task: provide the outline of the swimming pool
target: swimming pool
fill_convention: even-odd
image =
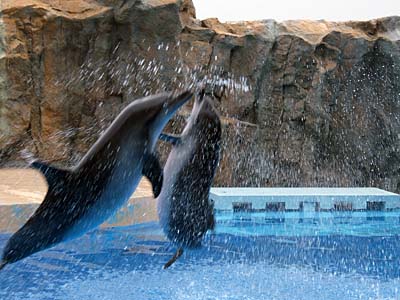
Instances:
[[[218,212],[216,232],[206,235],[203,249],[188,251],[170,269],[162,270],[162,266],[171,256],[175,250],[163,237],[156,223],[150,223],[97,230],[78,239],[32,256],[22,261],[9,266],[0,273],[0,299],[218,299],[291,299],[295,300],[334,299],[400,299],[400,211],[381,212],[237,212]],[[4,247],[9,235],[3,234],[0,238],[0,248]]]

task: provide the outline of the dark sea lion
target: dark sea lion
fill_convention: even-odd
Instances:
[[[48,191],[43,202],[28,221],[10,238],[3,252],[0,269],[6,265],[22,259],[34,253],[48,248],[60,243],[80,236],[89,230],[94,229],[112,215],[127,201],[134,191],[143,175],[149,178],[152,183],[155,197],[160,193],[162,182],[162,170],[158,161],[154,154],[154,147],[163,128],[178,109],[192,97],[192,93],[186,91],[180,94],[164,93],[140,99],[133,102],[124,109],[75,167],[71,169],[59,169],[38,161],[33,162],[30,166],[41,171],[47,180],[48,186]]]
[[[209,193],[219,160],[221,136],[221,123],[220,118],[213,105],[210,98],[203,93],[197,97],[187,125],[180,136],[161,134],[160,139],[172,143],[173,147],[168,157],[164,170],[164,177],[161,192],[158,198],[158,212],[161,226],[169,239],[179,247],[173,258],[165,264],[164,268],[170,267],[182,254],[184,248],[195,248],[201,246],[202,239],[207,230],[213,229],[215,224],[213,206],[209,199]]]

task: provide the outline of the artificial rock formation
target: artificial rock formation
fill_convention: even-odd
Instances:
[[[145,94],[187,86],[209,79],[225,125],[225,133],[223,157],[217,176],[217,184],[248,186],[376,186],[400,193],[400,17],[393,17],[363,22],[288,21],[280,23],[271,20],[247,22],[221,23],[216,19],[199,20],[195,18],[195,10],[190,0],[83,0],[65,1],[43,0],[3,0],[0,6],[0,161],[3,167],[21,162],[21,151],[26,150],[45,160],[64,165],[71,164],[81,157],[118,112],[130,101]],[[179,132],[186,110],[168,128]],[[166,153],[165,145],[161,144],[161,152]]]

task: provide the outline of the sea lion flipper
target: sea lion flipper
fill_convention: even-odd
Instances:
[[[53,167],[43,162],[36,160],[30,164],[30,168],[31,167],[38,170],[43,174],[46,179],[49,186],[49,187],[53,186],[59,182],[63,181],[67,176],[68,176],[69,172],[68,170],[59,169],[55,167]]]
[[[166,269],[172,265],[183,253],[183,249],[181,248],[179,248],[172,258],[163,266],[163,269]]]
[[[0,270],[2,270],[7,264],[7,262],[3,261],[1,261],[0,264]]]
[[[163,171],[157,156],[152,153],[151,154],[147,154],[144,159],[145,161],[142,172],[143,175],[148,178],[152,185],[152,187],[153,193],[155,198],[157,198],[161,191],[163,178]]]
[[[215,215],[214,208],[214,202],[211,198],[209,201],[209,204],[207,212],[207,229],[210,230],[214,230],[216,225]]]
[[[181,143],[181,137],[177,135],[169,134],[165,133],[161,133],[159,137],[159,139],[165,142],[171,143],[172,145],[176,145]]]

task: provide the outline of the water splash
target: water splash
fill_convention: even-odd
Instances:
[[[147,51],[149,56],[145,57],[137,53],[121,53],[120,49],[121,43],[117,44],[111,52],[111,56],[98,59],[91,57],[81,64],[78,70],[60,79],[57,84],[62,85],[68,90],[72,90],[83,87],[88,94],[98,95],[101,90],[106,95],[124,95],[124,98],[130,99],[136,96],[144,96],[168,90],[195,89],[199,86],[207,85],[213,91],[218,88],[230,95],[249,92],[251,88],[248,78],[230,72],[215,64],[207,66],[197,65],[190,67],[186,64],[183,58],[189,56],[190,50],[183,54],[181,53],[180,42],[174,43],[161,43],[155,46],[148,46]],[[216,55],[213,60],[217,63],[218,58]],[[152,56],[155,48],[157,52]]]

